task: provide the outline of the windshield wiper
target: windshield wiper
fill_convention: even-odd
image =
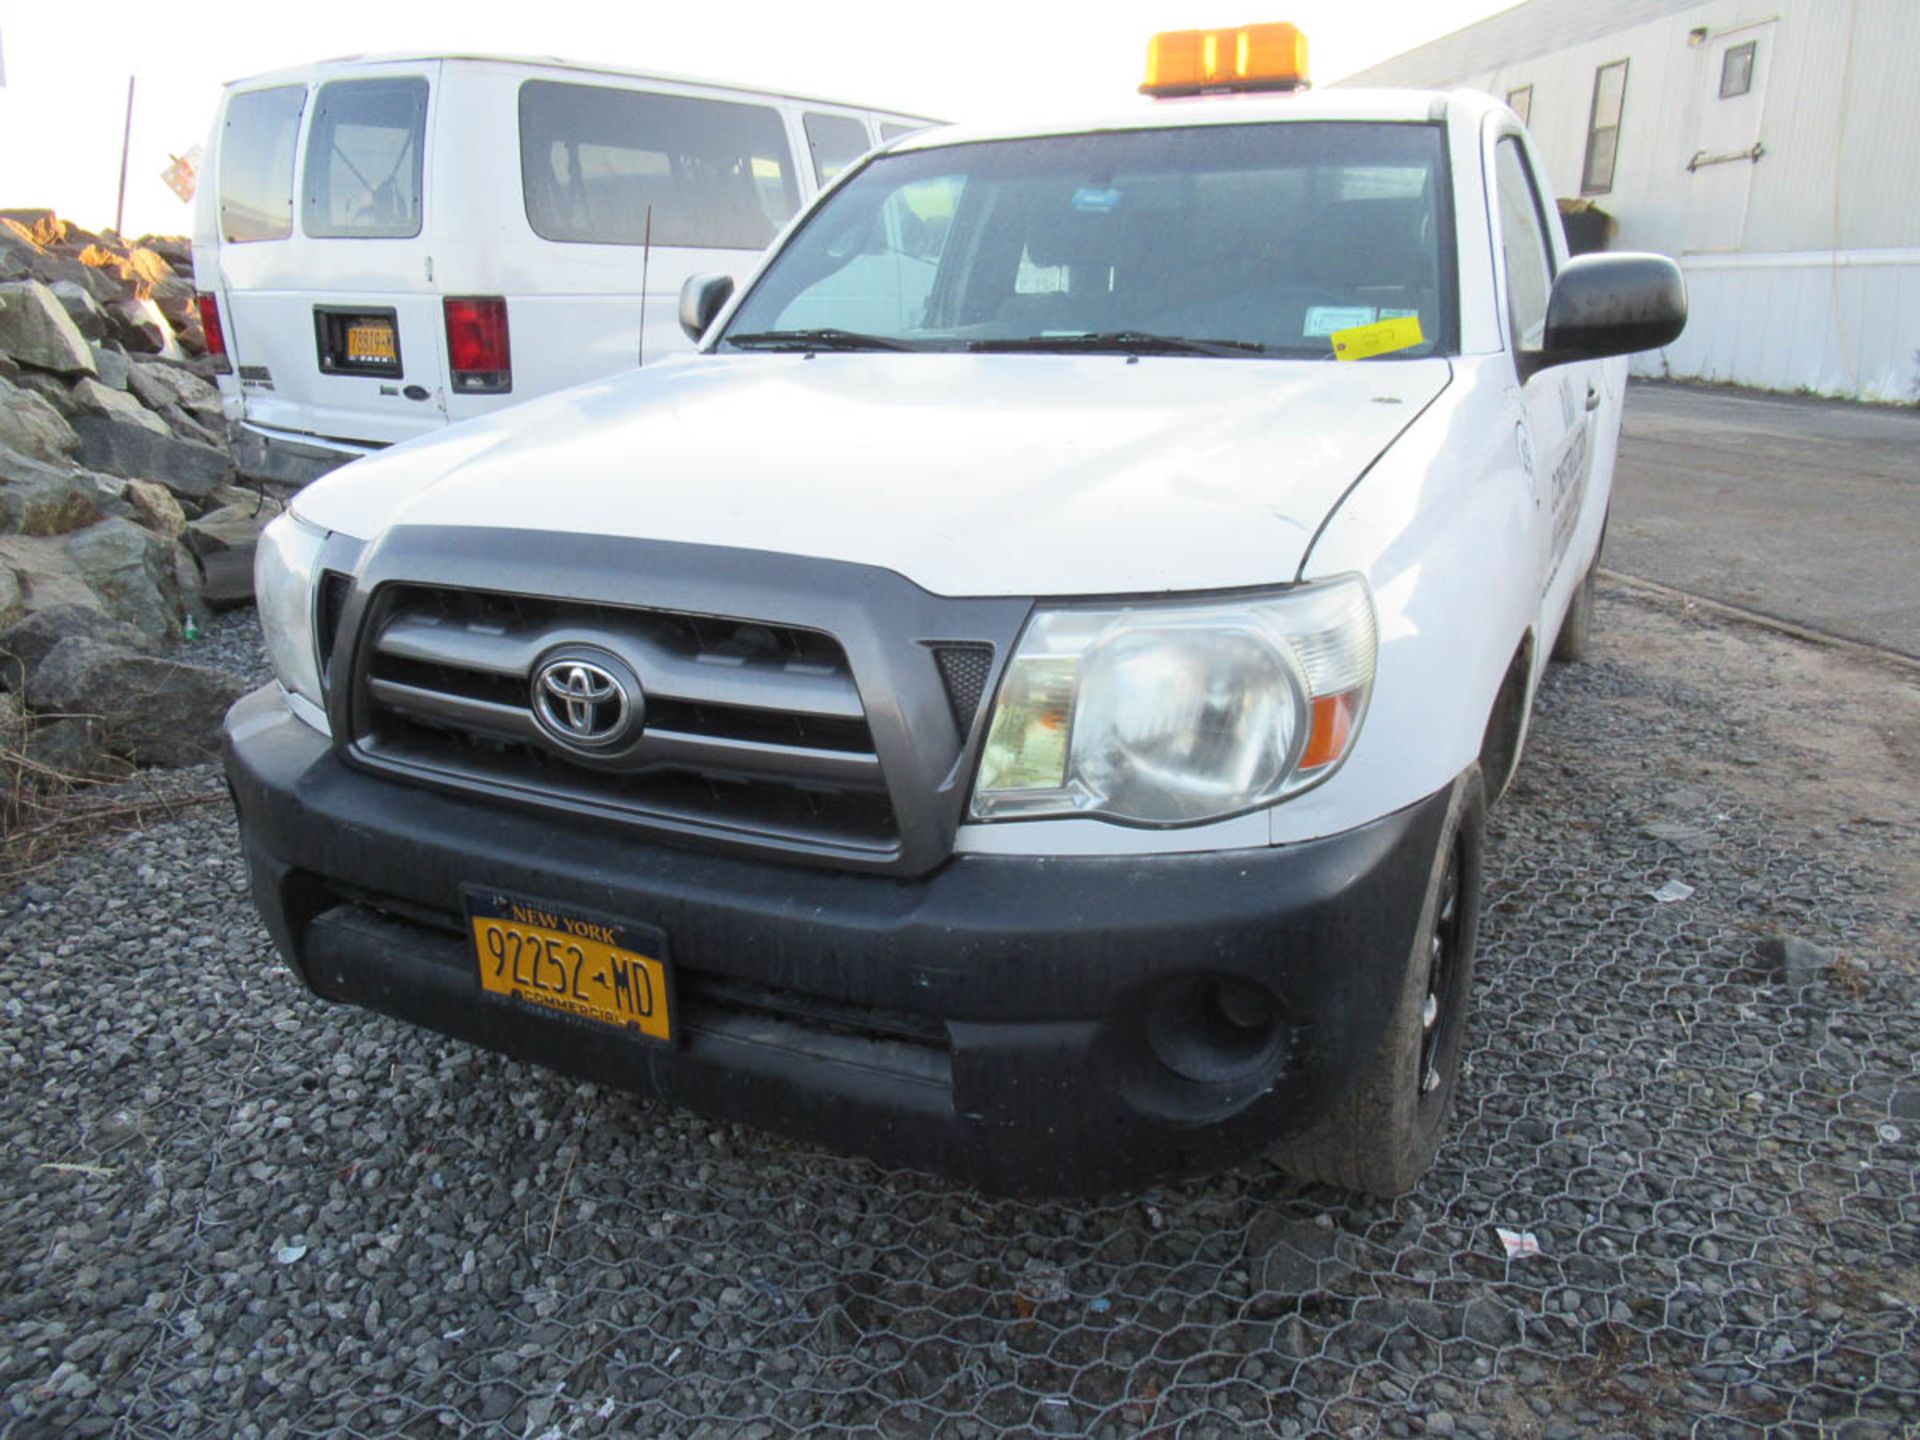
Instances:
[[[1228,339],[1205,339],[1124,330],[1120,331],[1044,335],[1007,339],[984,339],[971,342],[968,349],[982,352],[1106,352],[1136,354],[1195,355],[1234,357],[1264,353],[1268,347],[1260,343]]]
[[[820,350],[856,351],[867,350],[902,351],[919,348],[910,343],[886,337],[831,327],[820,327],[735,334],[725,336],[725,344],[742,348],[815,351]]]

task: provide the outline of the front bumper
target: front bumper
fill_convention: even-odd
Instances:
[[[1106,859],[957,856],[931,874],[906,881],[708,854],[379,778],[351,768],[268,687],[242,700],[228,716],[227,763],[256,902],[281,953],[316,994],[378,1011],[565,1072],[825,1145],[1015,1193],[1089,1193],[1217,1168],[1258,1154],[1311,1122],[1351,1084],[1377,1044],[1403,978],[1446,809],[1446,793],[1336,837],[1271,849]],[[679,1042],[667,1049],[483,997],[462,917],[462,886],[492,886],[655,926],[666,932],[677,993]],[[1267,1028],[1218,1030],[1217,986],[1251,981],[1267,1006]],[[1247,990],[1234,986],[1232,1012],[1245,1019]]]

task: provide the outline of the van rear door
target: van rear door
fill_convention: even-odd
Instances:
[[[367,66],[320,80],[306,101],[290,235],[264,244],[237,243],[230,226],[222,237],[220,270],[233,330],[230,343],[250,422],[271,429],[378,446],[402,440],[445,424],[444,321],[430,250],[428,204],[432,100],[438,65]],[[245,144],[237,132],[245,118],[238,95],[229,101],[222,148]]]

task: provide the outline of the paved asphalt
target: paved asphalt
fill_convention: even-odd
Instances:
[[[1853,640],[1920,658],[1920,410],[1673,384],[1635,382],[1628,395],[1605,563],[1608,568]]]

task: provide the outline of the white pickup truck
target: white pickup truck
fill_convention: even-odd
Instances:
[[[1535,151],[1514,113],[1476,93],[1291,93],[1165,101],[1092,124],[927,130],[866,157],[808,207],[742,287],[719,275],[687,282],[680,317],[699,350],[396,446],[310,485],[260,547],[258,600],[278,680],[234,707],[227,762],[257,903],[281,952],[311,989],[589,1078],[998,1190],[1094,1192],[1270,1154],[1302,1175],[1386,1194],[1411,1186],[1436,1153],[1459,1064],[1478,922],[1484,815],[1514,770],[1544,663],[1585,646],[1630,352],[1670,342],[1686,318],[1679,270],[1657,256],[1568,257]],[[1181,77],[1164,63],[1159,92],[1214,88]]]

